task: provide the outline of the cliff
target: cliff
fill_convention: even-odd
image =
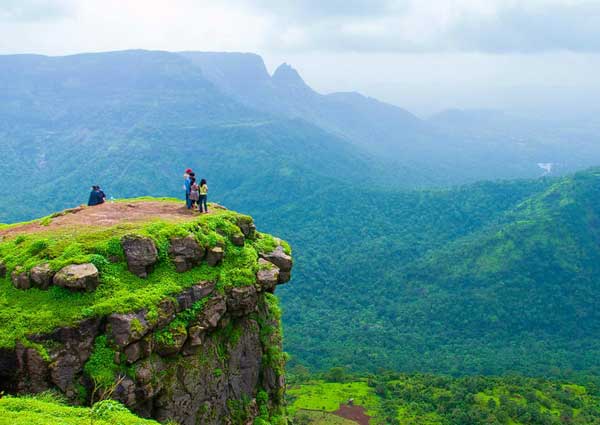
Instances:
[[[133,200],[88,208],[78,208],[33,222],[0,228],[0,390],[12,394],[40,393],[50,389],[63,394],[71,403],[89,405],[103,399],[116,399],[141,416],[162,421],[173,420],[180,424],[283,423],[284,366],[277,300],[273,294],[276,285],[289,280],[292,263],[289,246],[279,239],[257,232],[251,218],[213,205],[211,213],[199,216],[188,212],[177,202],[166,200]]]

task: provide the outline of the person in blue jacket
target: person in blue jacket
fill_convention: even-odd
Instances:
[[[92,189],[89,197],[88,206],[92,206],[99,205],[105,202],[105,198],[106,196],[99,186],[95,185],[91,187],[93,188]]]
[[[190,198],[191,187],[192,183],[192,179],[195,175],[192,170],[189,168],[185,170],[184,179],[184,185],[186,204],[187,209],[191,209],[192,207],[192,201]]]

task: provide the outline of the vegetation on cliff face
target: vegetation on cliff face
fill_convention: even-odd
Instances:
[[[277,299],[272,293],[276,285],[289,280],[292,264],[290,245],[269,235],[257,232],[251,218],[211,205],[211,214],[199,215],[187,211],[179,201],[142,199],[75,210],[29,223],[5,227],[1,230],[0,263],[0,389],[19,394],[56,389],[70,401],[86,404],[113,397],[141,415],[163,421],[174,419],[182,425],[200,422],[214,424],[232,420],[239,423],[255,420],[264,425],[285,424],[283,400],[285,355],[282,350],[280,312]],[[58,285],[73,264],[86,265],[98,282],[90,287],[63,287]],[[185,410],[179,406],[185,400]]]
[[[364,407],[374,425],[412,424],[417,425],[482,425],[486,424],[503,425],[547,425],[578,424],[585,425],[600,424],[600,390],[595,384],[577,385],[568,382],[511,376],[501,377],[484,377],[478,376],[458,378],[443,376],[415,374],[382,374],[359,379],[337,374],[337,382],[312,379],[292,382],[288,390],[288,400],[295,425],[320,425],[337,424],[340,418],[332,413],[352,399],[355,406]]]

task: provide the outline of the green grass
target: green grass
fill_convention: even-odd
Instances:
[[[48,332],[60,326],[73,325],[85,318],[102,316],[115,312],[124,313],[146,308],[152,312],[159,301],[201,281],[208,280],[217,281],[217,290],[222,292],[227,286],[244,286],[254,284],[257,267],[258,252],[271,246],[272,236],[257,233],[256,241],[249,241],[242,247],[238,247],[229,242],[229,236],[241,232],[235,224],[240,215],[234,212],[223,210],[214,210],[213,214],[196,217],[180,222],[153,221],[134,224],[122,224],[110,227],[81,226],[47,230],[43,232],[8,237],[0,245],[0,259],[8,268],[7,276],[0,279],[0,348],[12,348],[18,340],[24,341],[27,334]],[[14,288],[10,280],[10,272],[17,267],[29,269],[39,264],[49,263],[55,271],[68,264],[92,262],[99,268],[101,284],[93,293],[76,293],[53,285],[47,292],[35,288],[24,291]],[[219,244],[225,246],[225,259],[219,267],[211,267],[204,264],[185,273],[177,273],[168,256],[169,240],[175,236],[183,236],[193,234],[202,245],[209,247]],[[147,279],[139,278],[128,271],[120,244],[120,238],[127,233],[151,237],[159,249],[159,262]],[[118,259],[118,263],[111,263],[108,258]]]
[[[361,381],[342,383],[334,383],[319,381],[315,381],[310,383],[299,386],[293,386],[288,388],[287,395],[291,402],[291,406],[292,410],[315,410],[328,412],[332,412],[338,409],[341,404],[345,403],[350,399],[354,399],[354,404],[362,406],[366,409],[368,415],[372,415],[376,413],[379,405],[379,399],[375,393],[373,388],[369,387],[366,381]]]
[[[581,425],[600,424],[600,394],[597,385],[591,384],[585,386],[551,380],[515,376],[495,377],[484,377],[478,376],[458,378],[438,375],[388,373],[380,376],[374,375],[365,380],[356,379],[346,383],[336,383],[314,380],[298,384],[289,384],[288,398],[290,414],[298,420],[306,411],[330,413],[336,410],[340,403],[344,403],[350,398],[354,398],[355,404],[365,407],[373,425],[394,425],[405,424],[426,425],[501,424],[516,425],[537,424],[558,425],[566,423]],[[329,424],[327,415],[318,416],[317,420],[305,423]]]
[[[356,422],[346,419],[340,417],[331,413],[318,411],[300,410],[296,412],[295,419],[294,423],[298,423],[300,425],[308,424],[313,425],[356,425]]]
[[[126,408],[117,402],[113,401],[106,401],[98,403],[91,408],[77,407],[68,406],[59,399],[51,394],[47,393],[33,397],[15,397],[7,396],[0,399],[0,425],[158,425],[158,422],[139,418],[133,414]]]

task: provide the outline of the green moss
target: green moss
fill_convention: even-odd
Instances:
[[[150,320],[158,320],[157,304],[166,297],[175,295],[200,281],[214,281],[217,285],[217,291],[223,293],[226,287],[253,285],[258,268],[257,259],[265,240],[274,241],[272,237],[263,235],[255,241],[249,241],[242,247],[233,246],[228,237],[241,231],[235,224],[240,216],[235,212],[224,210],[213,210],[212,215],[192,216],[184,221],[170,222],[155,220],[143,223],[125,223],[110,227],[78,226],[62,228],[49,228],[34,234],[11,236],[0,242],[0,259],[6,265],[8,272],[6,278],[0,278],[0,348],[12,348],[17,340],[25,341],[27,334],[48,332],[60,326],[71,326],[88,317],[101,317],[114,312],[123,313],[146,309]],[[10,273],[18,266],[28,270],[39,264],[48,263],[54,271],[69,264],[93,262],[100,271],[101,285],[92,293],[79,293],[53,286],[47,291],[32,289],[24,291],[15,289],[10,281]],[[224,247],[225,259],[219,267],[213,267],[203,264],[185,273],[177,273],[168,256],[168,251],[171,237],[192,235],[201,243],[207,247],[218,245]],[[135,234],[152,238],[158,247],[160,260],[147,279],[141,279],[129,272],[125,263],[120,238],[127,234]],[[197,311],[189,311],[178,316],[185,324]]]
[[[186,334],[186,323],[179,319],[175,319],[169,323],[166,327],[159,330],[154,333],[154,338],[155,342],[163,346],[174,346],[176,342],[178,336]]]
[[[117,372],[120,370],[119,365],[114,363],[116,351],[108,345],[106,334],[96,337],[92,353],[89,358],[84,367],[84,371],[92,380],[97,388],[101,390],[105,390],[109,388],[113,385]]]
[[[288,243],[284,241],[274,237],[268,234],[257,232],[257,236],[254,242],[254,246],[256,247],[257,251],[265,253],[271,252],[276,249],[278,245],[282,246],[286,254],[291,255],[291,248]]]
[[[0,425],[54,425],[58,424],[73,425],[159,425],[158,422],[139,418],[133,414],[126,408],[117,402],[113,401],[105,401],[98,403],[91,408],[87,408],[67,406],[63,401],[51,394],[46,393],[37,396],[15,397],[7,396],[0,399]]]

